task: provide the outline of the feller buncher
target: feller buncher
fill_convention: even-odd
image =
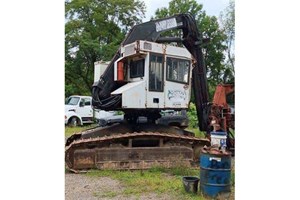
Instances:
[[[181,111],[188,109],[191,96],[191,91],[193,87],[199,123],[199,129],[208,133],[211,129],[210,115],[211,105],[208,98],[208,94],[206,73],[201,46],[205,42],[197,28],[195,19],[189,14],[179,14],[171,17],[151,21],[134,26],[128,34],[98,82],[94,83],[92,91],[92,105],[95,109],[124,111],[125,122],[106,127],[100,127],[88,130],[71,136],[66,140],[65,160],[68,169],[75,172],[83,171],[94,168],[103,169],[144,169],[160,165],[168,167],[181,163],[189,165],[199,159],[201,146],[210,145],[209,139],[194,137],[193,133],[175,126],[168,126],[157,123],[162,111],[167,110]],[[166,37],[160,35],[164,32],[175,29],[181,30],[181,37]],[[182,43],[184,47],[178,47],[178,43]],[[141,117],[148,119],[141,121]]]

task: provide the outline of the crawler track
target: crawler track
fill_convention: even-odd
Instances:
[[[131,133],[112,133],[108,136],[104,136],[89,138],[85,138],[79,135],[77,139],[67,142],[65,153],[65,160],[68,169],[74,172],[80,172],[92,169],[146,169],[155,166],[160,166],[169,167],[180,164],[181,165],[190,165],[190,163],[199,159],[200,152],[200,148],[205,145],[209,145],[209,140],[180,134],[155,132],[133,132]],[[88,130],[89,134],[93,134],[93,130]]]

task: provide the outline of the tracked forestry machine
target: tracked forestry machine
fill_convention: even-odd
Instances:
[[[134,26],[128,34],[98,82],[94,83],[92,91],[92,104],[95,109],[107,110],[119,110],[124,112],[125,122],[106,127],[99,127],[76,134],[67,139],[65,157],[67,168],[74,172],[83,171],[93,168],[104,169],[144,169],[159,165],[170,167],[177,164],[189,164],[199,159],[200,148],[210,144],[208,139],[200,139],[192,133],[174,126],[159,125],[157,121],[161,117],[160,113],[164,110],[188,110],[192,87],[194,92],[199,123],[199,130],[210,132],[209,114],[210,110],[205,67],[201,47],[203,40],[201,35],[197,28],[195,19],[189,14],[179,14],[172,17],[151,21]],[[181,37],[162,37],[161,33],[175,29],[181,30]],[[141,122],[140,117],[147,118],[146,122]],[[185,47],[173,46],[180,43]]]

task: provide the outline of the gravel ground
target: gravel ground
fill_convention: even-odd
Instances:
[[[83,174],[79,174],[65,173],[65,200],[99,200],[97,199],[105,200],[134,200],[138,199],[145,200],[168,200],[175,199],[165,194],[157,196],[159,195],[152,193],[146,195],[142,195],[138,197],[134,196],[125,196],[121,193],[125,188],[117,181],[107,177],[98,177],[100,178],[93,177],[89,177]]]

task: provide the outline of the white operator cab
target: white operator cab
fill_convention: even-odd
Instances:
[[[179,47],[140,40],[133,43],[126,45],[121,48],[121,56],[114,64],[114,80],[116,81],[125,82],[126,84],[111,93],[113,95],[122,94],[122,109],[147,109],[149,108],[162,110],[169,109],[187,109],[189,104],[191,93],[191,77],[193,58],[186,48]]]

